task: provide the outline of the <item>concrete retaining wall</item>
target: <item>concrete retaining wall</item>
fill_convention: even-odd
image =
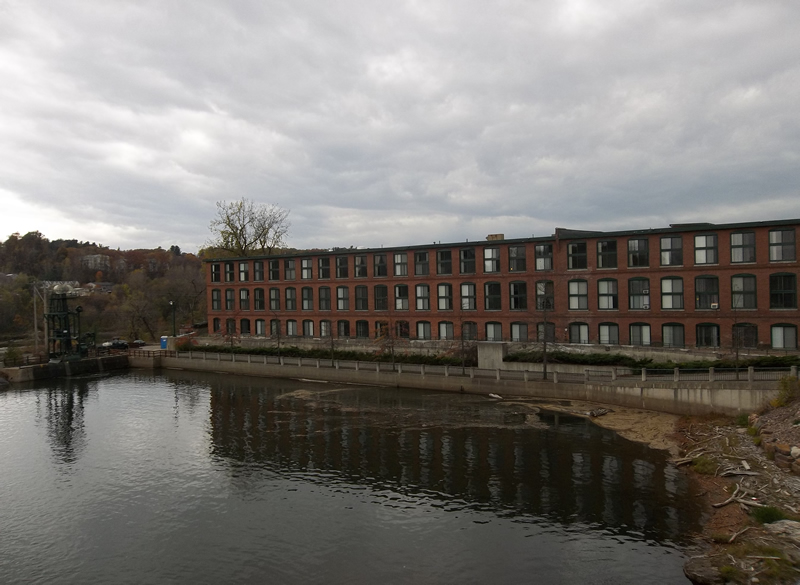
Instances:
[[[522,396],[561,400],[579,400],[680,414],[704,414],[715,413],[733,415],[759,411],[777,392],[777,382],[743,382],[731,381],[709,382],[688,382],[619,380],[594,383],[554,383],[550,381],[533,380],[517,373],[515,380],[503,377],[502,372],[467,368],[462,374],[461,368],[405,366],[405,371],[392,371],[390,364],[346,362],[352,367],[326,367],[318,360],[305,359],[299,366],[296,358],[285,358],[283,366],[264,356],[196,353],[187,352],[160,358],[160,367],[241,375],[307,379],[332,382],[402,387],[482,394],[495,393],[505,397]]]
[[[61,362],[11,368],[3,368],[0,372],[9,382],[16,383],[62,377],[67,377],[91,374],[128,368],[128,355],[118,355]]]

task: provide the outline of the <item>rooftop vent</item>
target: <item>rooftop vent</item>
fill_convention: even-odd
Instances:
[[[504,239],[504,234],[490,234],[485,238],[489,241],[505,240]]]

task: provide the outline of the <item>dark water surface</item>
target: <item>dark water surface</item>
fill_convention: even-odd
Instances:
[[[62,381],[0,393],[0,583],[499,583],[662,584],[685,583],[678,546],[699,527],[700,511],[681,473],[666,461],[666,455],[625,440],[582,419],[533,413],[524,405],[509,405],[474,396],[175,372],[158,375],[133,374]]]

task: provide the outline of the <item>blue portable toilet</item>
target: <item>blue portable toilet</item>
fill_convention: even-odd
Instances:
[[[167,349],[167,344],[168,336],[161,336],[160,341],[161,339],[161,349]]]

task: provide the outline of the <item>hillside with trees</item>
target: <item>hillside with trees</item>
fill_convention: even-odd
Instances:
[[[205,321],[205,281],[200,257],[182,252],[179,247],[173,246],[168,250],[160,249],[114,250],[100,244],[75,240],[49,240],[39,232],[30,232],[24,235],[14,234],[0,244],[0,340],[32,338],[34,327],[33,289],[45,287],[48,282],[62,281],[77,283],[84,295],[74,303],[84,308],[81,319],[83,332],[94,332],[98,340],[113,336],[134,339],[156,340],[161,335],[172,332],[172,309],[168,301],[175,301],[177,324],[192,324]],[[38,301],[39,327],[41,331],[41,297]]]

